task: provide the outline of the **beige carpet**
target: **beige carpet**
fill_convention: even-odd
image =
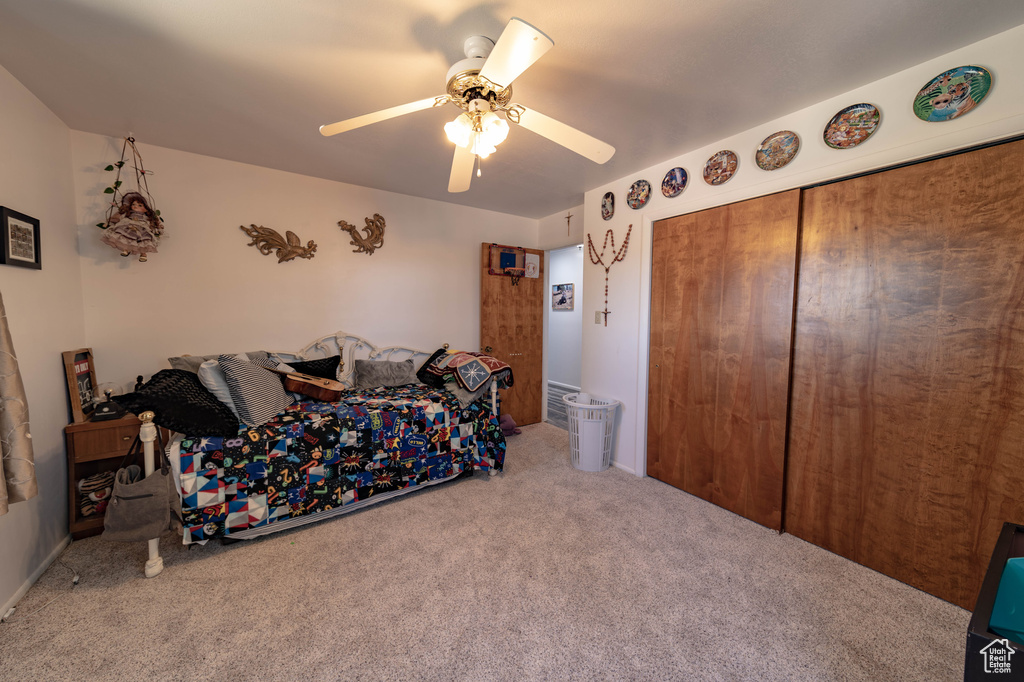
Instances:
[[[961,680],[968,612],[789,536],[777,534],[652,479],[641,479],[614,469],[595,474],[575,471],[569,464],[567,432],[541,423],[510,439],[506,473],[492,479],[484,475],[423,491],[341,518],[252,541],[187,549],[170,533],[162,541],[166,570],[154,580],[143,578],[144,544],[120,545],[93,538],[73,543],[60,559],[82,575],[76,588],[65,566],[52,565],[0,628],[0,680],[192,680],[405,679],[470,680],[570,679],[587,680]]]

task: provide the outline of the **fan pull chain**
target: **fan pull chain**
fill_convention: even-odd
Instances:
[[[479,156],[479,155],[476,156],[476,160],[477,170],[476,175],[478,178],[482,176],[481,167],[481,160]]]

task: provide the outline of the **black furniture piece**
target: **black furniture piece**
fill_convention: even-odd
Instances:
[[[1024,526],[1005,522],[994,549],[971,620],[968,626],[964,675],[965,682],[979,682],[991,680],[1003,680],[1009,682],[1024,682],[1024,645],[1005,638],[989,629],[989,623],[1003,571],[1009,558],[1024,556]]]

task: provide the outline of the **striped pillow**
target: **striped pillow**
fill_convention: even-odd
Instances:
[[[223,370],[234,405],[242,422],[251,427],[259,426],[271,420],[293,402],[292,398],[286,393],[279,375],[245,360],[241,360],[231,355],[221,355],[218,359],[219,366]]]

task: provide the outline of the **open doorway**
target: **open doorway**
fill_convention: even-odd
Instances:
[[[583,244],[547,251],[545,319],[547,346],[544,353],[546,384],[546,421],[562,428],[568,428],[567,417],[562,395],[580,392],[581,372],[583,309],[582,291],[583,273]]]

